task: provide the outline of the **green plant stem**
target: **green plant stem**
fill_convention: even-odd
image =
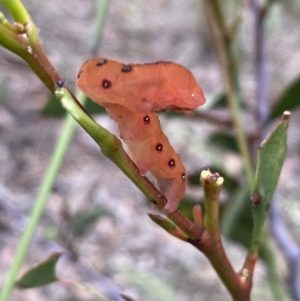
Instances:
[[[0,4],[1,2],[7,9],[11,14],[16,22],[25,24],[26,23],[31,21],[31,18],[29,14],[23,4],[22,1],[18,0],[0,0]]]
[[[236,139],[243,159],[246,176],[249,187],[253,187],[254,173],[250,156],[249,149],[246,138],[241,121],[241,116],[238,103],[237,93],[235,87],[235,75],[233,74],[234,66],[234,60],[232,56],[231,45],[229,36],[226,33],[226,25],[219,4],[219,0],[213,0],[209,1],[205,1],[207,7],[208,17],[216,47],[221,68],[226,91],[229,106],[233,120],[234,127],[236,132]]]
[[[61,79],[39,46],[35,46],[35,48],[29,44],[29,41],[15,35],[5,27],[0,24],[0,45],[14,53],[23,59],[31,68],[51,92],[54,92],[55,88],[55,83]]]
[[[28,44],[23,40],[10,30],[4,25],[0,23],[0,45],[12,52],[21,57],[26,55],[27,53],[27,48]]]
[[[49,164],[49,167],[45,175],[39,192],[36,199],[30,215],[29,221],[14,258],[14,261],[8,274],[6,282],[4,285],[0,295],[0,301],[4,301],[8,300],[14,285],[14,282],[27,253],[38,223],[46,205],[49,193],[52,187],[64,157],[65,153],[73,134],[76,124],[71,116],[67,116],[66,121],[63,128],[54,151],[54,153]]]
[[[219,221],[219,198],[222,185],[224,180],[220,177],[206,170],[201,173],[201,181],[203,185],[204,193],[204,204],[205,208],[204,223],[204,229],[208,232],[210,237],[215,241],[220,240]]]
[[[18,34],[19,33],[18,28],[9,22],[8,21],[2,12],[0,10],[0,24],[4,26],[6,29],[15,34]]]
[[[215,16],[215,20],[217,23],[218,27],[221,32],[221,35],[223,39],[228,41],[230,43],[228,34],[227,27],[219,2],[219,0],[210,0],[210,4],[214,12]]]
[[[205,207],[204,224],[204,231],[200,242],[195,245],[198,248],[205,254],[228,290],[235,301],[249,301],[250,297],[251,281],[250,281],[244,285],[239,275],[234,270],[225,252],[221,241],[219,223],[219,197],[222,185],[224,180],[217,174],[213,174],[209,171],[202,171],[200,179],[203,185],[204,193],[204,203]]]
[[[55,69],[51,64],[40,45],[38,31],[30,16],[20,0],[0,0],[12,15],[17,23],[18,21],[24,28],[23,35],[14,34],[12,31],[7,29],[8,25],[5,26],[0,23],[0,44],[4,47],[22,58],[31,68],[51,92],[53,93],[55,89],[55,83],[61,80]]]

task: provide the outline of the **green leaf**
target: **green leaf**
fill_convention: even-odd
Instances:
[[[268,211],[269,206],[276,188],[287,151],[287,131],[290,113],[285,111],[280,121],[259,147],[258,160],[254,182],[254,187],[252,195],[252,205],[253,221],[254,225],[250,252],[253,254],[257,254],[260,241],[263,234],[263,227]]]
[[[290,111],[300,105],[299,94],[300,96],[300,78],[299,78],[293,82],[278,99],[272,110],[271,117],[271,119],[277,118],[277,117],[281,116],[283,112],[287,110]]]
[[[49,257],[44,261],[40,263],[33,267],[29,270],[18,280],[15,283],[17,287],[25,289],[26,288],[30,288],[42,286],[57,281],[58,279],[55,273],[55,267],[57,262],[61,255],[61,253],[55,252]]]

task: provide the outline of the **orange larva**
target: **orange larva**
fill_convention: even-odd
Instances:
[[[120,136],[128,146],[129,154],[143,175],[149,170],[157,180],[157,184],[168,200],[163,212],[170,214],[176,210],[185,192],[187,183],[186,178],[186,170],[178,155],[170,144],[168,139],[162,131],[158,117],[156,113],[163,110],[192,110],[206,102],[201,88],[192,74],[186,69],[178,64],[167,62],[162,62],[142,64],[125,64],[103,58],[96,58],[88,61],[81,68],[78,74],[77,83],[78,88],[94,101],[105,107],[110,117],[118,123]]]

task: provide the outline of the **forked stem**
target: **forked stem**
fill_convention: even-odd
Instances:
[[[252,277],[245,277],[245,273],[236,273],[228,259],[223,247],[221,240],[219,224],[219,196],[224,179],[217,173],[212,173],[208,170],[206,170],[201,173],[200,179],[203,185],[204,193],[205,210],[203,235],[202,235],[200,240],[191,242],[194,246],[204,253],[210,262],[235,301],[250,301],[250,293],[252,285]]]

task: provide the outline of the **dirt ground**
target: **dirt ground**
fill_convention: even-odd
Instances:
[[[117,295],[121,291],[138,300],[148,301],[161,300],[205,301],[230,300],[229,296],[205,257],[192,247],[170,236],[151,221],[147,216],[150,206],[142,194],[99,150],[95,144],[81,128],[77,128],[52,191],[44,214],[24,265],[25,269],[42,260],[54,251],[65,251],[58,265],[59,277],[79,281],[107,294],[113,300],[121,300]],[[0,48],[0,286],[11,264],[22,233],[26,225],[30,211],[64,123],[64,119],[44,117],[40,113],[50,95],[44,86],[20,59]],[[201,84],[209,102],[223,90],[221,77],[203,8],[200,1],[190,0],[176,0],[130,1],[112,0],[105,23],[99,56],[130,62],[148,62],[162,60],[174,61],[189,68]],[[95,1],[67,0],[63,2],[58,0],[48,1],[24,0],[25,5],[39,28],[43,46],[50,60],[70,87],[75,89],[74,82],[78,71],[83,62],[90,58],[90,48],[95,22]],[[297,17],[300,12],[300,5],[293,1],[288,1],[284,9],[278,2],[272,11],[268,24],[267,56],[271,99],[274,100],[299,73],[300,51],[300,37]],[[300,113],[294,111],[289,130],[289,152],[279,186],[279,196],[285,217],[296,241],[300,242],[300,206],[299,197],[300,185],[297,179],[300,169],[299,153],[300,145],[299,133]],[[220,153],[210,150],[205,144],[205,133],[213,126],[203,121],[181,121],[175,122],[163,120],[164,128],[189,170],[202,166],[213,160],[223,160]],[[244,94],[250,104],[255,102],[255,86],[253,64],[253,18],[248,7],[244,10],[240,49],[241,53],[241,78]],[[11,301],[76,300],[96,300],[87,293],[79,291],[66,285],[56,283],[45,287],[21,291],[15,289]],[[104,210],[103,217],[83,236],[74,238],[70,232],[70,216],[86,210]],[[254,281],[253,300],[273,300],[264,263],[258,262]],[[242,266],[246,251],[242,246],[225,240],[226,252],[237,270]],[[96,121],[116,133],[116,125],[102,114]],[[278,250],[278,262],[284,280],[288,271],[282,254]],[[190,139],[194,142],[190,149],[183,146],[191,131],[202,134]]]

